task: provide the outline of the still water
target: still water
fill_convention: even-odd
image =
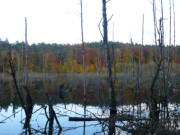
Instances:
[[[48,92],[49,96],[52,100],[53,108],[56,114],[60,124],[62,128],[61,134],[67,135],[72,134],[76,135],[80,135],[84,133],[87,135],[91,135],[97,132],[98,133],[102,131],[102,125],[97,121],[69,121],[69,117],[84,117],[83,89],[82,85],[72,85],[67,84],[60,91],[59,89],[58,80],[38,80],[30,82],[28,87],[31,91],[31,94],[33,102],[33,113],[30,121],[31,133],[36,134],[44,134],[46,129],[47,134],[49,129],[48,130],[47,118],[45,114],[45,106],[47,114],[49,113],[49,107],[48,109],[47,99],[44,93],[45,89]],[[21,106],[17,93],[13,85],[13,81],[0,81],[0,135],[10,134],[12,135],[21,134],[25,134],[25,129],[23,129],[26,117],[25,113]],[[90,86],[87,94],[88,102],[86,108],[86,117],[93,117],[95,116],[100,118],[103,117],[108,117],[109,111],[107,108],[108,100],[107,91],[103,91],[99,90],[98,86],[94,87]],[[58,134],[59,130],[58,125],[54,119],[53,126],[53,134]],[[20,82],[19,85],[20,88]],[[23,90],[22,93],[23,96]]]
[[[47,121],[47,115],[49,115],[49,107],[48,103],[47,98],[44,93],[46,90],[51,100],[55,112],[62,128],[61,135],[77,135],[108,134],[108,126],[105,121],[69,121],[70,117],[78,117],[84,118],[84,110],[86,110],[86,118],[107,118],[110,116],[109,107],[110,96],[107,88],[107,84],[102,81],[92,80],[87,83],[87,101],[86,108],[84,108],[83,95],[83,84],[81,81],[65,82],[63,87],[58,85],[59,84],[58,80],[54,79],[48,80],[31,80],[28,87],[29,87],[31,93],[33,104],[33,111],[32,116],[30,120],[30,128],[32,134],[43,134],[48,133],[49,129]],[[0,84],[0,135],[10,135],[25,134],[26,129],[23,129],[24,124],[26,119],[25,113],[21,106],[17,93],[13,85],[13,81],[2,81],[1,79]],[[133,89],[131,84],[118,88],[118,84],[116,94],[117,102],[117,112],[122,114],[124,113],[133,115],[139,117],[140,114],[144,117],[148,118],[149,116],[148,109],[146,103],[146,94],[145,90],[141,89],[141,94],[138,94],[135,89]],[[59,129],[56,121],[54,120],[52,128],[53,134],[59,134]],[[178,107],[173,103],[169,105],[172,111],[175,107],[179,113],[180,111],[180,107]],[[125,132],[119,132],[116,134],[128,134]],[[19,87],[21,87],[21,83],[19,81]],[[127,124],[127,121],[122,122]],[[23,90],[22,91],[22,95],[24,95]],[[139,102],[139,96],[141,100]],[[139,113],[139,107],[141,112]]]
[[[57,114],[58,119],[62,127],[62,131],[61,134],[64,135],[71,135],[69,134],[79,135],[83,134],[84,129],[83,128],[84,124],[83,120],[82,122],[75,122],[69,121],[69,116],[74,117],[82,117],[84,110],[82,106],[80,105],[70,104],[66,105],[66,107],[62,104],[57,104],[54,108]],[[23,124],[25,120],[25,116],[24,112],[20,107],[16,109],[15,117],[13,114],[13,109],[12,105],[10,106],[9,106],[7,110],[2,109],[1,112],[0,120],[6,122],[0,124],[0,134],[2,135],[9,134],[7,135],[12,135],[23,134],[24,132],[23,128]],[[41,106],[37,105],[34,105],[33,112],[33,116],[30,123],[31,125],[31,129],[32,133],[37,134],[41,134],[44,132],[47,119],[45,115],[44,111]],[[93,133],[100,132],[101,130],[101,126],[98,122],[92,121],[94,122],[86,122],[86,127],[85,131],[87,135],[92,135]],[[89,106],[88,105],[87,110],[91,112],[101,113],[101,110],[97,107]],[[58,129],[57,124],[55,121],[53,127],[53,132],[54,134],[58,134]],[[87,114],[90,115],[92,114]]]

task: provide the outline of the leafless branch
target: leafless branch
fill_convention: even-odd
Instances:
[[[102,21],[103,18],[102,17],[98,25],[100,34],[101,34],[101,35],[103,39],[103,35],[101,31],[100,25]]]
[[[107,0],[106,3],[107,3],[112,0]]]
[[[4,119],[5,120],[0,121],[0,123],[6,123],[4,122],[8,119],[11,119],[9,118],[15,115],[13,114],[9,116]],[[16,114],[18,113],[22,110],[20,110],[16,112],[14,113]],[[4,115],[4,117],[5,117],[5,116]]]
[[[47,114],[46,108],[48,107],[46,105],[44,109],[45,111],[45,115],[49,122],[49,120],[50,120]]]
[[[44,108],[46,107],[42,107],[38,109],[31,114],[34,114],[43,108]],[[19,122],[23,123],[21,122],[26,119],[26,118],[23,119]]]
[[[113,13],[110,18],[107,22],[108,22],[112,19],[113,15]]]
[[[4,63],[5,61],[5,60],[3,56],[1,54],[0,56],[2,59]]]

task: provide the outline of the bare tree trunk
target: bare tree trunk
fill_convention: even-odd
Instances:
[[[108,77],[108,81],[111,92],[110,110],[110,115],[111,119],[109,123],[109,134],[112,135],[113,135],[114,132],[115,134],[115,127],[113,123],[114,123],[112,119],[114,118],[111,118],[115,116],[117,112],[116,107],[116,101],[115,92],[113,79],[111,67],[110,58],[109,48],[108,39],[108,24],[106,12],[106,2],[107,4],[106,0],[102,0],[102,4],[103,8],[102,6],[103,20],[103,41],[105,49],[106,63]]]
[[[154,41],[157,48],[157,37],[156,30],[157,26],[156,17],[156,4],[155,0],[153,0],[153,12],[154,26],[154,36],[155,40],[154,38],[155,41]],[[157,61],[157,50],[156,52],[156,63]]]
[[[157,127],[159,123],[159,110],[157,105],[158,103],[158,97],[159,99],[157,91],[155,91],[154,86],[155,88],[156,79],[157,81],[161,68],[161,66],[163,66],[162,71],[163,69],[163,86],[166,86],[165,85],[164,63],[164,48],[163,50],[164,44],[164,32],[163,15],[163,5],[162,0],[161,1],[161,11],[162,17],[160,18],[159,25],[159,31],[158,29],[159,35],[159,43],[160,55],[160,59],[157,65],[155,74],[152,81],[150,88],[149,106],[151,122],[151,134],[154,134]],[[155,12],[152,13],[155,14]],[[155,16],[154,18],[157,16],[153,15]],[[155,23],[155,21],[153,22]],[[157,24],[153,24],[155,25]],[[164,88],[166,87],[164,87],[162,87]],[[153,6],[154,8],[154,5]],[[156,32],[156,29],[155,30]],[[156,36],[155,37],[156,39]]]
[[[24,41],[22,44],[22,48],[21,61],[21,68],[22,78],[22,82],[23,84],[24,76],[23,74],[24,70]]]
[[[175,53],[176,39],[175,40],[176,36],[175,25],[175,11],[174,4],[174,0],[173,1],[173,13],[174,21],[173,19],[174,23],[174,42],[173,53],[173,57],[172,60],[174,64],[174,57]]]
[[[4,82],[5,70],[5,62],[3,62],[3,80]]]
[[[28,86],[28,47],[27,34],[27,19],[25,16],[25,39],[26,53],[26,66],[25,79],[25,85]]]
[[[159,121],[159,111],[157,107],[157,93],[154,89],[155,83],[159,75],[160,69],[161,71],[161,67],[163,60],[163,47],[164,41],[163,43],[164,38],[163,23],[163,18],[160,19],[159,34],[159,41],[160,55],[160,59],[156,69],[156,73],[155,74],[152,82],[150,88],[150,106],[149,104],[150,112],[150,117],[152,120],[152,126],[151,124],[152,128],[153,128],[151,133],[154,133],[154,131],[156,128]]]
[[[170,25],[169,32],[169,40],[168,55],[168,60],[167,58],[168,62],[167,71],[165,83],[165,88],[166,92],[165,90],[166,94],[165,92],[167,98],[164,99],[166,99],[165,103],[166,105],[167,117],[169,117],[168,108],[169,93],[168,88],[168,84],[170,79],[171,69],[172,65],[171,67],[172,63],[171,65],[170,62],[171,60],[171,64],[172,62],[172,58],[170,58],[171,46],[171,19],[172,21],[171,17],[172,18],[171,12],[172,10],[171,9],[172,5],[171,7],[172,3],[171,5],[171,0],[170,1],[169,5],[170,3],[170,10],[169,8],[170,12],[170,17],[169,15],[170,19],[170,23],[169,21]]]
[[[139,94],[138,98],[139,96],[139,104],[140,102],[139,109],[139,113],[141,116],[141,90],[140,81],[141,83],[140,74],[140,49],[138,55],[139,53],[139,60],[137,66],[138,66],[137,69],[137,93]]]
[[[115,90],[116,77],[116,62],[114,50],[114,44],[112,42],[112,51],[113,59],[114,73],[114,77],[113,79],[114,83],[114,88]],[[113,40],[112,40],[114,43],[114,22],[113,25]]]
[[[97,64],[96,66],[97,70],[97,76],[98,74],[99,75],[100,69],[100,49],[98,47],[98,51]],[[99,77],[99,76],[98,76],[98,77]]]
[[[142,71],[142,52],[143,54],[142,50],[143,52],[142,48],[141,46],[141,52],[139,49],[139,54],[138,69],[138,75],[137,76],[138,80],[137,78],[138,83],[137,81],[138,91],[137,91],[139,95],[138,98],[139,102],[140,106],[139,104],[140,119],[141,117],[141,81],[142,73],[141,75]],[[142,22],[142,47],[144,44],[144,15],[143,13]]]
[[[53,70],[54,71],[52,71],[54,75],[55,66],[54,65],[55,65],[54,58],[53,56]]]
[[[154,41],[155,39],[154,43],[155,41],[156,51],[155,49],[156,53],[155,58],[155,63],[158,63],[159,56],[158,55],[158,50],[160,54],[160,49],[158,49],[157,36],[157,31],[158,27],[157,29],[158,25],[157,27],[156,13],[156,2],[157,1],[153,0],[153,13],[154,27]],[[158,84],[157,83],[158,91],[158,95],[160,95],[160,80],[158,76],[157,80],[158,78],[157,82]],[[160,105],[159,103],[159,107],[160,109]]]
[[[77,48],[75,48],[75,77],[77,77]]]
[[[24,109],[25,113],[26,114],[27,114],[25,104],[24,106],[23,98],[22,97],[17,83],[16,76],[15,66],[12,59],[11,54],[12,53],[7,54],[9,55],[9,63],[8,63],[10,67],[11,71],[11,75],[12,75],[14,81],[14,85],[17,91],[18,96],[19,96],[22,107]]]
[[[131,73],[133,81],[133,83],[135,79],[134,72],[134,56],[133,43],[132,38],[130,38],[130,49],[131,57],[130,55],[131,59],[132,67],[131,66],[132,70],[132,73]]]
[[[108,38],[108,28],[107,30],[108,23],[106,15],[106,0],[102,0],[103,8],[103,31],[104,29],[103,33],[104,31],[103,41],[105,49],[106,61],[107,72],[108,76],[108,80],[111,91],[111,112],[112,114],[116,114],[116,103],[115,94],[113,82],[112,72],[111,68],[110,57],[109,49]]]
[[[43,76],[45,76],[46,72],[46,52],[44,52],[43,59]]]
[[[83,26],[83,13],[82,9],[83,11],[82,7],[83,9],[82,0],[80,0],[81,8],[81,34],[82,38],[81,36],[82,44],[82,49],[83,63],[83,73],[84,87],[84,107],[85,105],[84,110],[84,118],[86,115],[86,108],[85,110],[87,101],[86,92],[86,75],[85,71],[86,73],[85,68],[85,54],[84,41]]]
[[[20,57],[18,52],[17,56],[18,62],[18,76],[20,72]]]

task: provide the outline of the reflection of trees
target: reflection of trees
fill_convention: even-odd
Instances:
[[[45,112],[47,120],[45,127],[45,128],[44,132],[46,133],[47,124],[49,123],[49,130],[48,134],[52,135],[53,133],[53,129],[54,119],[55,119],[59,129],[59,133],[58,133],[59,135],[62,130],[62,128],[57,117],[55,112],[53,108],[52,99],[53,98],[49,97],[49,94],[48,94],[46,86],[48,86],[44,83],[45,81],[45,77],[47,76],[44,76],[43,79],[43,86],[44,94],[46,98],[47,103],[49,108],[49,115],[48,117],[46,110],[46,106],[45,108]],[[53,87],[53,83],[52,85],[51,89]]]
[[[20,102],[24,111],[26,116],[26,120],[23,128],[27,130],[28,129],[29,134],[31,134],[30,125],[30,121],[32,113],[33,105],[31,95],[29,89],[26,87],[23,88],[26,90],[26,104],[25,106],[24,101],[20,90],[17,82],[16,75],[16,69],[14,63],[12,59],[11,53],[11,49],[10,48],[10,52],[8,53],[6,58],[4,58],[1,56],[4,61],[7,65],[9,65],[11,71],[10,73],[13,79],[14,83],[14,88],[11,89],[11,93],[12,93],[11,97],[13,97],[13,108],[14,118],[15,116],[15,108],[14,104],[15,100],[15,92],[17,92],[17,94],[20,100]],[[7,63],[6,61],[7,59]],[[11,45],[10,47],[11,48]]]
[[[33,111],[33,104],[30,92],[27,88],[28,87],[24,87],[24,88],[26,92],[26,121],[25,119],[24,127],[23,127],[26,131],[27,133],[27,130],[30,135],[31,133],[31,131],[30,122]]]

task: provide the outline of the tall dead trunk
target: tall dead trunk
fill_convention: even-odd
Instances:
[[[170,16],[170,20],[169,24],[170,22],[169,35],[169,40],[168,55],[168,59],[167,57],[168,62],[167,71],[165,83],[165,91],[166,89],[165,93],[166,97],[167,97],[165,103],[166,105],[167,117],[169,117],[168,110],[168,104],[169,96],[168,85],[170,78],[171,70],[172,66],[170,65],[173,65],[169,63],[171,62],[172,64],[172,58],[170,58],[171,46],[171,27],[172,29],[171,22],[172,18],[171,13],[172,10],[171,9],[172,5],[171,7],[172,3],[171,5],[171,0],[170,1],[169,5],[170,3],[170,7],[169,11],[170,9],[170,14],[168,15],[170,15],[169,18]]]
[[[139,55],[138,65],[137,74],[137,91],[138,95],[139,107],[139,115],[141,118],[141,79],[142,75],[141,77],[142,69],[142,51],[143,51],[141,46],[141,50],[140,52],[140,48],[138,53]],[[142,47],[144,44],[144,15],[143,13],[142,20]]]
[[[109,51],[108,36],[108,23],[106,13],[106,0],[102,0],[103,7],[102,11],[103,9],[103,31],[104,29],[103,34],[103,41],[105,49],[106,63],[108,78],[109,88],[110,86],[111,92],[111,108],[110,112],[113,114],[116,114],[116,103],[115,92],[113,82],[112,72],[111,68],[110,55]]]
[[[163,46],[164,42],[163,41],[164,39],[163,24],[162,22],[163,20],[161,17],[160,21],[159,32],[160,30],[159,35],[159,41],[160,55],[160,59],[156,68],[156,71],[150,87],[150,97],[149,106],[150,114],[151,122],[152,126],[151,124],[152,129],[151,133],[154,133],[159,121],[159,111],[157,106],[158,102],[157,103],[158,97],[157,98],[158,94],[156,90],[155,92],[154,86],[155,88],[155,84],[160,72],[162,63],[163,63]]]
[[[82,48],[83,63],[83,73],[84,87],[84,95],[83,93],[84,97],[84,106],[86,106],[87,101],[86,92],[86,80],[85,65],[85,52],[84,41],[83,26],[83,9],[82,0],[80,0],[81,10],[81,34]],[[86,110],[84,109],[84,113],[85,111],[84,116],[86,116]],[[87,107],[83,107],[85,108]]]
[[[111,95],[110,106],[110,115],[111,119],[110,117],[109,128],[109,134],[111,135],[115,133],[115,128],[113,120],[113,118],[116,114],[117,113],[116,106],[116,101],[114,85],[112,73],[110,59],[109,47],[108,40],[108,24],[106,10],[106,2],[107,4],[106,0],[102,0],[102,7],[103,23],[103,42],[105,49],[106,65],[107,69],[108,79],[109,87],[111,92],[110,97]]]
[[[174,21],[173,19],[174,23],[174,42],[173,53],[173,57],[172,60],[174,64],[174,57],[175,53],[176,39],[175,40],[176,36],[175,25],[175,13],[174,0],[173,1],[173,13]]]
[[[158,30],[159,38],[159,45],[160,55],[160,59],[157,60],[159,60],[156,68],[156,71],[151,84],[150,87],[149,104],[150,115],[151,121],[151,134],[154,134],[157,127],[159,123],[159,112],[160,112],[157,105],[158,105],[158,102],[159,94],[155,89],[155,84],[159,76],[161,68],[162,68],[163,77],[162,82],[163,80],[163,88],[166,88],[164,87],[165,85],[164,63],[164,48],[163,50],[164,46],[164,32],[163,15],[163,5],[162,0],[161,1],[161,13],[162,15],[159,21],[159,30],[156,26],[155,32],[156,30],[156,29]],[[156,13],[154,11],[153,14],[155,14]],[[155,15],[153,16],[157,17]],[[153,2],[155,2],[154,0]],[[155,23],[155,21],[153,22]],[[157,24],[153,24],[155,25]],[[154,8],[154,5],[153,6]],[[164,90],[165,92],[165,89]]]
[[[114,74],[113,80],[114,82],[114,88],[115,90],[116,77],[116,62],[114,48],[114,43],[112,43],[112,50],[113,60]],[[114,42],[114,22],[113,25],[113,37],[112,41]]]
[[[22,54],[21,54],[21,73],[22,73],[22,82],[24,80],[24,75],[23,74],[24,73],[24,42],[22,42]],[[23,83],[23,82],[22,83]]]
[[[25,39],[26,53],[26,66],[25,79],[25,85],[28,86],[28,47],[27,34],[27,19],[25,16]]]
[[[18,62],[18,76],[20,72],[20,57],[18,52],[17,56]]]

